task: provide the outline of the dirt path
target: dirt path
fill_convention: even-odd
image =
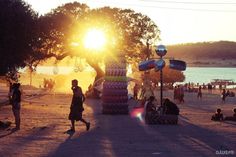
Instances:
[[[4,130],[0,130],[0,156],[8,157],[23,156],[41,157],[42,156],[53,156],[58,157],[62,156],[107,157],[113,156],[116,157],[140,157],[159,156],[164,157],[181,156],[208,156],[216,156],[216,151],[234,151],[234,156],[236,152],[236,130],[235,123],[212,122],[209,117],[215,109],[216,98],[210,96],[201,102],[197,102],[192,95],[186,95],[186,101],[185,105],[180,105],[181,111],[180,120],[178,125],[156,125],[148,126],[143,123],[139,118],[135,118],[128,115],[124,115],[114,116],[101,114],[101,106],[99,101],[95,100],[86,100],[84,118],[91,121],[91,131],[85,131],[85,126],[81,123],[77,123],[76,132],[72,135],[64,133],[70,126],[68,119],[67,121],[71,97],[70,95],[45,95],[34,99],[30,102],[23,102],[22,111],[22,130],[11,133],[11,131]],[[0,119],[13,121],[11,110],[9,106],[3,106],[0,112]],[[223,106],[228,110],[233,107],[234,99]],[[132,104],[135,102],[129,102]]]

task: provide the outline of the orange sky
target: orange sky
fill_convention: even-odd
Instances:
[[[168,44],[189,42],[212,41],[227,40],[232,41],[236,41],[236,1],[230,0],[225,1],[215,0],[171,0],[167,1],[161,0],[96,0],[81,0],[77,2],[85,3],[92,8],[97,7],[107,6],[108,5],[113,7],[130,8],[147,15],[154,20],[161,30],[161,34],[162,44]],[[31,4],[33,8],[41,14],[45,13],[61,4],[73,1],[75,0],[25,0]]]

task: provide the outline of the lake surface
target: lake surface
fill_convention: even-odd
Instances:
[[[185,81],[186,83],[190,82],[203,84],[201,83],[208,83],[212,81],[212,79],[234,79],[232,80],[236,81],[236,68],[227,68],[209,67],[188,67],[184,73],[186,78]],[[37,69],[37,73],[49,74],[53,74],[53,71],[55,71],[55,67],[51,66],[45,67],[46,66],[42,67],[39,66]],[[58,69],[56,70],[58,74],[68,74],[73,73],[73,67],[58,67]],[[87,72],[92,69],[84,69],[84,72]]]
[[[200,83],[200,84],[205,83],[205,84],[211,82],[213,78],[214,79],[231,79],[235,81],[236,81],[236,68],[224,68],[206,67],[188,67],[185,72],[184,70],[185,78],[186,76],[185,82],[189,82]]]

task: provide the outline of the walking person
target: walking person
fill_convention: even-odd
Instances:
[[[177,100],[178,98],[178,94],[177,91],[178,93],[177,89],[178,91],[177,86],[175,86],[174,89],[174,100]]]
[[[203,99],[202,98],[202,89],[200,85],[198,89],[197,98]]]
[[[226,96],[227,96],[226,91],[224,88],[221,94],[222,102],[225,102]]]
[[[179,86],[179,101],[180,103],[184,103],[185,102],[184,99],[184,90],[183,86]]]
[[[84,111],[83,104],[84,100],[85,102],[85,97],[82,91],[81,87],[78,86],[78,82],[75,78],[73,81],[72,79],[72,88],[71,88],[73,92],[73,96],[71,105],[70,109],[69,120],[71,120],[71,128],[72,129],[68,130],[74,132],[75,130],[75,121],[80,121],[84,123],[85,123],[87,131],[88,131],[90,127],[90,123],[86,121],[82,118],[82,112]]]
[[[20,116],[21,100],[21,94],[20,87],[20,83],[14,83],[13,86],[12,102],[11,100],[12,104],[12,110],[14,115],[16,127],[15,126],[15,130],[20,130],[20,120],[21,122]]]

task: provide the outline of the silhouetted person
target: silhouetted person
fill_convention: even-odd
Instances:
[[[154,102],[155,98],[154,96],[150,96],[147,102],[145,108],[144,106],[145,112],[145,119],[146,123],[150,123],[148,122],[154,118],[154,117],[158,116],[158,113],[155,106],[153,102]]]
[[[212,86],[209,82],[208,87],[208,93],[212,93]]]
[[[225,89],[224,88],[221,94],[222,102],[226,102],[225,101],[227,94]]]
[[[222,89],[222,85],[220,83],[219,88],[221,91]]]
[[[218,108],[216,111],[216,113],[212,116],[211,120],[216,121],[222,121],[223,119],[223,114],[221,113],[221,109]]]
[[[176,90],[178,90],[176,85],[174,88],[174,100],[178,99],[178,91]]]
[[[12,102],[12,110],[14,115],[16,127],[15,129],[18,130],[20,129],[20,116],[21,100],[21,92],[19,88],[20,88],[20,84],[18,83],[14,83],[13,86]]]
[[[180,103],[184,103],[185,102],[184,99],[184,90],[183,86],[180,86],[179,89],[179,101]]]
[[[138,98],[138,94],[139,88],[137,83],[135,83],[135,85],[133,89],[134,99],[137,100]]]
[[[234,111],[233,117],[235,117],[236,119],[236,109],[235,107],[233,111]]]
[[[228,90],[227,89],[226,96],[230,96],[230,91]]]
[[[156,109],[155,106],[153,102],[155,99],[155,97],[154,96],[150,96],[150,97],[147,103],[146,108],[146,113],[148,112],[152,112],[157,110]]]
[[[234,112],[233,116],[225,117],[224,121],[225,120],[236,121],[236,108],[234,108],[233,111]]]
[[[179,115],[179,109],[176,104],[171,101],[167,98],[165,99],[164,100],[164,104],[163,102],[164,110],[164,114]]]
[[[73,92],[73,96],[71,105],[70,109],[69,120],[71,120],[71,129],[68,131],[75,131],[75,121],[81,121],[86,124],[86,127],[87,131],[88,131],[90,127],[90,123],[85,121],[82,117],[82,112],[84,111],[83,104],[84,100],[85,102],[85,97],[82,91],[81,87],[78,86],[78,82],[75,78],[73,81],[72,79],[72,88],[71,88]]]
[[[13,85],[11,81],[9,84],[9,90],[8,94],[9,104],[12,104],[12,100],[13,90]]]
[[[199,86],[197,95],[198,96],[196,97],[201,99],[202,97],[202,88],[203,87]]]

